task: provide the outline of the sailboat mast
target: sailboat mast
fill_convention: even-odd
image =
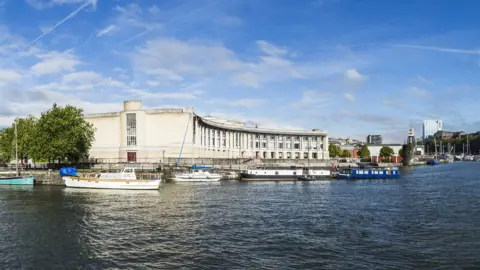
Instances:
[[[15,150],[16,167],[16,175],[19,176],[18,161],[18,136],[17,123],[17,119],[15,119]]]

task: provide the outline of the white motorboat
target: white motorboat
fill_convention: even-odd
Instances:
[[[136,173],[134,168],[124,168],[123,170],[117,173],[104,173],[96,174],[90,177],[80,177],[77,175],[72,174],[70,175],[62,175],[62,171],[61,174],[63,179],[67,187],[80,188],[109,189],[121,189],[144,190],[153,190],[158,189],[162,181],[161,181],[160,177],[156,179],[137,179]]]
[[[172,180],[176,182],[213,182],[220,181],[222,177],[220,174],[212,173],[209,172],[204,170],[205,169],[211,168],[212,167],[204,166],[192,166],[192,170],[191,172],[175,174]]]

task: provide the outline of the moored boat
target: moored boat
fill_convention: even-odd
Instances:
[[[32,176],[3,176],[5,177],[0,177],[0,185],[34,185],[35,183],[35,178]]]
[[[371,167],[365,168],[367,167],[361,167],[359,168],[352,168],[344,169],[336,175],[337,178],[344,179],[385,179],[400,178],[400,172],[397,167],[379,168]]]
[[[176,182],[215,182],[220,181],[222,177],[220,174],[212,173],[211,173],[205,170],[213,168],[210,166],[199,165],[196,165],[192,166],[191,171],[186,173],[181,173],[175,174],[172,180]]]
[[[72,168],[62,168],[59,172],[67,187],[78,188],[110,189],[121,189],[144,190],[153,190],[158,189],[161,183],[161,178],[153,179],[137,179],[136,173],[134,168],[125,168],[121,171],[117,173],[104,173],[96,174],[92,177],[80,177],[76,169]]]
[[[317,180],[330,177],[330,170],[322,169],[305,169],[292,167],[290,168],[260,168],[248,170],[240,174],[242,181],[296,181],[299,177],[303,176],[307,176],[311,179]]]

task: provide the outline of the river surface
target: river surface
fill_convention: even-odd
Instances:
[[[86,190],[44,186],[30,187],[0,186],[0,264],[3,269],[257,269],[476,269],[480,266],[480,163],[456,163],[404,170],[401,179],[391,180],[298,182],[294,183],[246,183],[234,181],[194,184],[165,184],[157,191]]]

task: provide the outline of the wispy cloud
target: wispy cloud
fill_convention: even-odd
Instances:
[[[367,77],[361,74],[355,69],[351,68],[346,70],[344,75],[345,77],[348,81],[359,82],[365,81],[367,78]]]
[[[428,90],[416,87],[409,87],[407,90],[409,93],[415,95],[413,96],[424,98],[429,96],[429,92]]]
[[[116,25],[110,25],[98,31],[96,37],[100,37],[109,33],[115,29],[116,27]]]
[[[469,50],[463,49],[447,48],[443,47],[427,46],[414,45],[400,44],[390,44],[390,46],[397,47],[414,49],[429,50],[433,51],[450,53],[465,54],[469,54],[480,55],[480,50]]]
[[[53,26],[49,28],[44,30],[42,34],[29,43],[28,46],[30,46],[35,43],[42,38],[50,33],[58,27],[60,26],[75,16],[81,11],[87,7],[91,5],[91,6],[96,7],[96,0],[88,0],[78,8],[72,12],[67,16],[63,19]]]
[[[343,95],[345,99],[346,99],[350,102],[355,102],[356,99],[354,94],[352,93],[344,93]]]

